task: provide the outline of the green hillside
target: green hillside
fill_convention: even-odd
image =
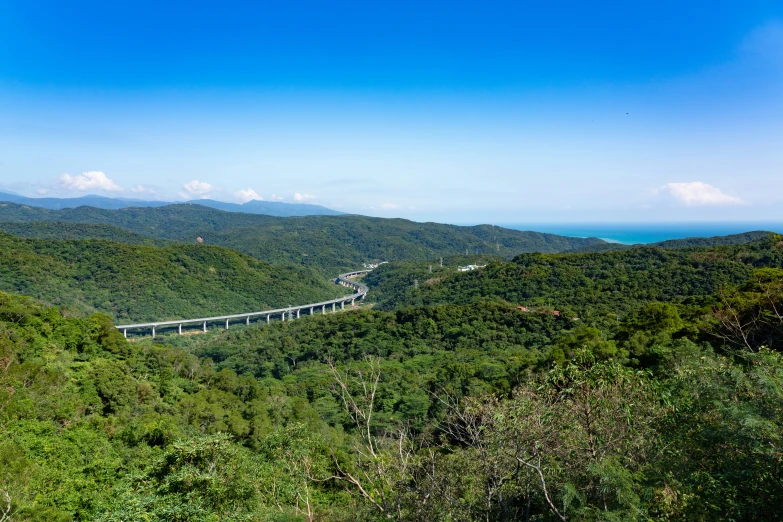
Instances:
[[[506,261],[498,256],[486,255],[463,256],[444,256],[441,266],[441,260],[425,262],[413,261],[399,261],[383,264],[363,277],[363,282],[373,288],[366,298],[381,309],[390,310],[395,307],[392,303],[405,302],[408,289],[420,285],[427,285],[432,284],[441,278],[454,274],[459,266],[472,265],[484,265]]]
[[[562,253],[581,253],[600,252],[612,250],[625,250],[633,248],[650,247],[670,248],[674,249],[681,248],[704,247],[724,245],[740,245],[759,240],[771,233],[766,231],[752,231],[750,232],[722,236],[704,237],[694,237],[668,240],[644,245],[629,245],[617,243],[610,243],[590,245],[576,248]]]
[[[237,251],[214,245],[172,244],[160,247],[142,243],[177,240],[102,224],[16,222],[19,232],[58,239],[26,239],[0,231],[0,289],[35,296],[60,310],[0,291],[0,517],[7,509],[13,520],[118,522],[363,521],[656,520],[776,520],[783,497],[783,395],[783,237],[769,234],[749,243],[678,248],[650,247],[582,254],[524,253],[509,261],[495,253],[443,256],[443,261],[400,261],[383,264],[365,277],[377,307],[194,335],[125,340],[101,311],[132,321],[234,312],[330,298],[343,291],[307,267],[274,266]],[[210,233],[250,237],[264,227],[252,225]],[[59,239],[61,227],[65,237],[127,238],[141,245],[96,239]],[[485,268],[457,274],[457,265],[486,264]],[[344,233],[360,221],[331,223]],[[184,231],[191,225],[183,221],[171,225]]]
[[[544,497],[576,498],[564,508],[570,520],[654,520],[775,519],[783,493],[771,478],[781,478],[777,448],[783,426],[782,378],[783,320],[773,312],[783,304],[783,269],[752,269],[745,284],[687,303],[649,302],[604,325],[516,309],[514,305],[498,302],[406,308],[393,313],[367,310],[217,334],[199,339],[172,339],[217,362],[217,366],[269,382],[284,382],[287,395],[306,398],[324,421],[353,435],[356,467],[341,473],[368,473],[347,486],[371,511],[353,515],[358,520],[518,520],[506,514],[530,512],[531,519],[556,520]],[[365,437],[343,406],[334,371],[343,378],[362,411],[367,412],[367,395],[361,394],[378,374],[378,387],[373,389],[372,435]],[[512,483],[502,498],[486,496],[501,475]],[[629,300],[647,300],[646,287],[628,289]],[[397,505],[402,513],[386,517],[380,509]],[[382,493],[387,501],[372,505],[370,494]],[[531,473],[520,461],[540,466],[541,475]],[[612,296],[604,304],[612,307]]]
[[[412,305],[462,304],[479,301],[500,299],[520,305],[543,308],[566,308],[569,314],[584,317],[621,314],[645,302],[677,300],[712,294],[725,284],[742,284],[750,279],[753,269],[757,267],[783,267],[783,250],[780,245],[780,236],[768,235],[763,239],[748,244],[698,248],[666,249],[658,247],[646,247],[598,253],[574,254],[524,254],[507,263],[491,263],[484,269],[458,274],[452,269],[427,279],[421,278],[417,289],[412,283],[411,273],[421,273],[424,268],[420,263],[414,272],[399,263],[384,264],[367,276],[364,281],[378,296],[379,308],[390,310]]]
[[[722,236],[704,237],[694,237],[679,239],[668,240],[655,243],[651,246],[656,246],[662,248],[681,248],[704,247],[726,245],[740,245],[756,241],[768,236],[772,232],[764,231],[752,231],[743,233]]]
[[[55,211],[6,203],[0,205],[0,221],[13,222],[48,221],[113,225],[144,236],[193,243],[199,236],[208,244],[230,247],[273,264],[301,264],[329,274],[342,269],[353,269],[365,262],[384,260],[426,260],[448,255],[468,254],[490,254],[510,258],[524,252],[557,252],[604,242],[596,238],[574,238],[534,232],[525,232],[487,225],[467,227],[434,223],[418,223],[401,219],[388,219],[359,216],[316,216],[285,218],[222,211],[197,205],[176,205],[154,208],[132,208],[111,210],[83,207]]]
[[[0,292],[0,509],[23,521],[298,521],[461,521],[556,520],[552,498],[567,520],[776,520],[783,497],[780,447],[783,430],[783,321],[775,311],[783,307],[783,269],[750,267],[778,264],[782,244],[769,242],[743,250],[692,251],[702,255],[737,255],[751,272],[745,283],[691,302],[649,302],[606,324],[522,311],[504,302],[405,308],[395,312],[361,310],[193,336],[168,336],[160,346],[148,339],[127,343],[104,315],[76,318],[68,313]],[[88,257],[92,245],[113,245],[102,241],[51,242],[15,239],[3,234],[4,241],[79,247]],[[643,301],[656,291],[655,279],[644,279],[626,291],[629,300]],[[552,287],[571,284],[565,271],[550,274]],[[222,249],[193,246],[191,251],[218,252]],[[606,306],[613,306],[614,296],[604,295]],[[502,484],[503,495],[487,495]]]
[[[21,238],[0,232],[0,290],[31,296],[50,304],[62,305],[87,313],[98,311],[108,314],[118,321],[150,321],[238,313],[327,300],[338,296],[346,290],[304,268],[276,267],[235,251],[220,247],[199,245],[176,245],[160,248],[98,240],[76,240],[58,241]]]
[[[10,222],[0,223],[0,230],[16,236],[30,238],[56,240],[89,239],[100,239],[135,245],[158,246],[164,246],[175,243],[173,241],[140,235],[119,227],[109,225],[73,223],[49,222]]]
[[[339,501],[343,513],[350,502],[348,494],[328,479],[332,470],[330,448],[341,446],[341,434],[321,420],[306,400],[284,395],[279,385],[263,385],[250,376],[240,377],[228,370],[219,371],[182,349],[126,342],[105,315],[75,318],[27,299],[0,293],[0,517],[8,521],[45,522],[90,521],[119,522],[151,521],[187,522],[271,520],[302,520],[296,517],[298,494],[304,493],[303,475],[290,465],[308,463],[308,479],[323,479],[320,485],[310,484],[305,498],[327,514],[329,505]]]

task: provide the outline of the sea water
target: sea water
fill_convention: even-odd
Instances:
[[[707,237],[720,236],[760,230],[772,232],[783,233],[783,221],[778,222],[742,222],[674,223],[581,223],[577,224],[559,223],[531,223],[497,224],[506,228],[535,231],[575,237],[597,237],[607,241],[627,244],[652,243],[672,239],[679,239],[691,237]]]

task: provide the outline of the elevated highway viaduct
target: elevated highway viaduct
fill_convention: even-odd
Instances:
[[[277,309],[210,317],[119,325],[115,326],[127,338],[128,330],[143,330],[150,331],[153,337],[158,329],[177,327],[178,333],[182,335],[182,327],[189,325],[199,325],[206,332],[210,324],[218,323],[228,329],[231,322],[244,321],[246,325],[251,324],[251,319],[258,319],[265,320],[267,324],[278,318],[282,321],[297,319],[303,311],[311,315],[319,312],[323,314],[336,311],[339,304],[341,311],[348,302],[353,307],[356,300],[365,298],[369,288],[360,282],[354,281],[350,278],[368,273],[372,270],[359,270],[341,274],[335,279],[335,283],[354,289],[354,294],[327,301],[307,304]]]

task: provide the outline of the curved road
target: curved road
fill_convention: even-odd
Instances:
[[[350,302],[352,307],[356,299],[363,299],[369,290],[366,285],[351,280],[348,278],[368,273],[372,270],[360,270],[341,274],[337,277],[335,282],[344,286],[353,288],[356,293],[328,301],[278,309],[230,315],[191,319],[120,325],[115,326],[127,337],[127,331],[131,329],[151,329],[152,336],[155,336],[156,328],[177,326],[179,334],[182,335],[182,325],[201,324],[204,332],[207,332],[207,324],[217,322],[225,323],[225,329],[229,327],[230,320],[245,319],[245,323],[249,325],[252,317],[265,317],[268,324],[274,316],[280,316],[281,321],[285,321],[288,314],[288,320],[292,320],[295,314],[298,319],[302,310],[308,310],[310,315],[314,314],[319,307],[322,314],[327,313],[327,307],[331,307],[331,312],[335,311],[338,303],[343,310],[346,302]]]

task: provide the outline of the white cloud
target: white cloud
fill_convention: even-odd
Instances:
[[[383,209],[395,209],[399,206],[397,204],[389,203],[385,203],[381,205],[382,210]]]
[[[179,193],[182,198],[192,198],[194,197],[203,199],[208,197],[214,189],[214,187],[208,183],[197,180],[192,180],[192,181],[183,185],[184,192]]]
[[[313,200],[317,198],[317,196],[309,194],[304,194],[300,193],[296,192],[293,197],[294,201],[298,201],[299,202],[309,200]]]
[[[65,189],[79,191],[91,191],[120,192],[124,190],[102,172],[98,171],[89,171],[80,175],[72,176],[66,173],[62,174],[58,179],[56,183]]]
[[[234,193],[235,198],[242,203],[248,202],[252,200],[262,200],[264,199],[251,188],[246,189],[242,189]]]
[[[690,182],[686,183],[669,183],[660,188],[659,192],[668,193],[671,197],[687,206],[718,205],[735,205],[744,203],[741,199],[724,193],[718,188],[702,182]]]
[[[131,192],[135,194],[156,197],[159,195],[158,191],[150,187],[146,187],[142,185],[138,185],[130,189]]]
[[[40,195],[44,195],[50,192],[50,190],[45,188],[40,188],[36,190],[36,193]]]
[[[274,201],[282,201],[284,198],[280,196],[278,196],[274,194],[271,195],[271,200]]]

